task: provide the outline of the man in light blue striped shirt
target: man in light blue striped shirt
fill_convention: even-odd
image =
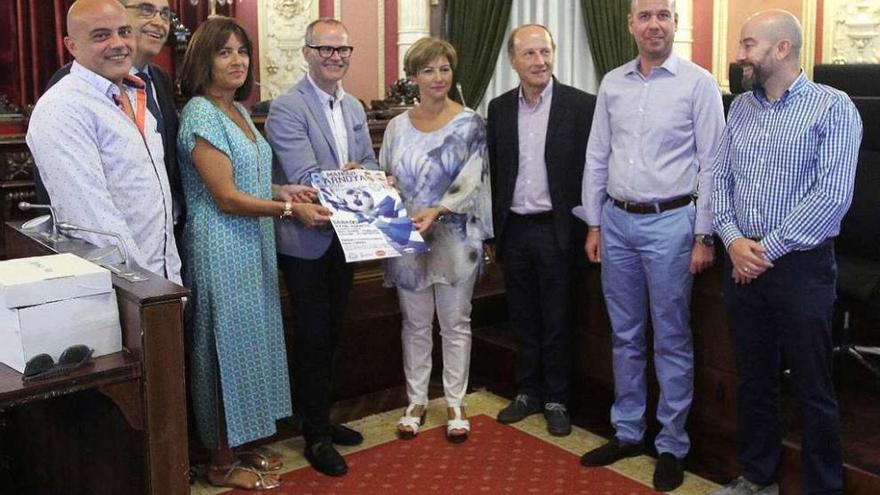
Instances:
[[[753,90],[735,99],[728,116],[728,124],[715,163],[713,200],[715,216],[714,227],[728,249],[725,295],[733,331],[739,377],[739,457],[742,476],[714,494],[778,494],[775,476],[781,453],[782,428],[778,410],[778,375],[780,353],[791,369],[803,416],[802,493],[842,494],[842,468],[837,407],[831,377],[831,318],[835,297],[836,271],[833,241],[851,201],[862,126],[858,113],[845,93],[809,81],[799,67],[802,31],[796,18],[788,12],[773,9],[753,15],[742,28],[737,61],[743,68],[744,84]]]

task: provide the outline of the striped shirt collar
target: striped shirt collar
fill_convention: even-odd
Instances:
[[[799,75],[783,93],[777,101],[772,103],[767,100],[765,92],[763,88],[758,88],[752,91],[753,100],[761,106],[763,107],[767,107],[775,105],[786,106],[790,98],[794,98],[801,94],[809,82],[803,70],[801,70]]]

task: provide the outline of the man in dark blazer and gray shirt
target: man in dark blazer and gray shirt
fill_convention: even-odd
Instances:
[[[136,43],[136,49],[132,59],[132,74],[144,80],[150,97],[147,101],[147,108],[157,121],[157,129],[162,136],[164,152],[164,162],[170,183],[174,213],[175,233],[179,233],[185,218],[185,207],[176,156],[177,136],[179,121],[174,101],[174,91],[171,79],[158,65],[151,63],[152,59],[159,54],[166,42],[170,29],[171,12],[167,0],[119,0],[126,8]],[[38,203],[49,203],[49,198],[35,169],[37,196]],[[71,64],[67,64],[54,73],[47,86],[47,90],[70,72]]]
[[[556,43],[544,26],[529,24],[513,29],[507,44],[508,58],[522,81],[519,87],[491,100],[488,111],[487,138],[491,168],[496,252],[503,265],[511,326],[517,340],[518,353],[516,369],[517,397],[497,415],[500,422],[512,423],[543,410],[550,434],[561,436],[572,432],[567,408],[571,371],[571,275],[575,258],[584,242],[584,227],[570,212],[580,201],[580,186],[586,149],[595,103],[595,96],[558,82],[552,75]]]

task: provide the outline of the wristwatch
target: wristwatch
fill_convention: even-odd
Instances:
[[[282,213],[279,217],[283,219],[285,218],[289,218],[293,216],[293,206],[292,202],[289,201],[285,201]]]
[[[714,247],[715,243],[713,235],[701,234],[697,234],[699,235],[695,235],[695,241],[706,247]]]

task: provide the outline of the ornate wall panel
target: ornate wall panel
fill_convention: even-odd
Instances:
[[[824,63],[880,63],[880,0],[824,0],[824,16],[823,31],[824,37],[822,54]]]
[[[307,73],[308,67],[302,55],[301,49],[304,43],[305,29],[309,22],[319,16],[319,0],[262,0],[259,4],[260,88],[260,95],[263,100],[274,98],[298,81]]]

